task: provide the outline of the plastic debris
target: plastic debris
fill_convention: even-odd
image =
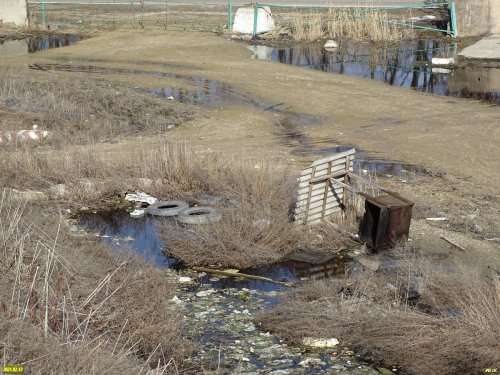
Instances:
[[[339,344],[339,342],[336,338],[324,339],[318,339],[307,337],[303,339],[303,345],[311,347],[330,348],[332,348]]]
[[[125,200],[133,202],[140,202],[150,204],[152,204],[158,201],[158,199],[147,194],[143,192],[138,192],[136,193],[130,193],[126,194],[125,199]]]
[[[141,209],[136,209],[131,212],[130,211],[130,216],[134,218],[138,218],[144,216],[145,212],[145,210]]]
[[[180,283],[191,283],[191,281],[192,281],[190,277],[185,277],[181,276],[181,278],[180,276],[178,280],[179,282]]]

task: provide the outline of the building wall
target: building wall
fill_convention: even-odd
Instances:
[[[489,33],[490,31],[490,0],[455,0],[457,20],[457,24],[459,36],[477,36]]]
[[[13,23],[19,26],[23,26],[28,23],[27,18],[27,11],[26,0],[0,0],[0,21],[4,23]]]
[[[490,0],[490,28],[491,26],[490,32],[494,34],[500,34],[500,0]]]

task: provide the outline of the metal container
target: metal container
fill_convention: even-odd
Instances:
[[[413,203],[393,192],[387,192],[387,194],[375,197],[366,194],[362,194],[365,198],[365,213],[360,228],[360,239],[374,250],[379,250],[389,248],[399,241],[405,241],[408,237],[412,213]]]

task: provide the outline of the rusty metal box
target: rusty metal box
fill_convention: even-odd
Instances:
[[[402,240],[406,240],[408,237],[412,213],[413,203],[393,192],[386,192],[389,194],[373,197],[365,194],[365,213],[360,228],[360,239],[374,250],[378,250],[388,248],[393,246],[395,242]]]

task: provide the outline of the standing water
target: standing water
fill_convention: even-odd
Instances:
[[[403,42],[397,46],[384,48],[368,44],[360,44],[348,43],[334,50],[324,50],[321,44],[309,44],[286,48],[276,48],[259,45],[254,45],[249,47],[253,52],[253,58],[269,60],[291,65],[332,73],[356,76],[384,82],[390,85],[402,87],[412,88],[420,92],[431,93],[438,95],[468,98],[484,101],[495,104],[500,104],[500,68],[491,68],[467,67],[452,69],[446,69],[430,65],[433,57],[449,57],[454,55],[454,46],[447,41],[420,40],[416,41]]]
[[[355,374],[376,375],[380,373],[366,363],[347,348],[340,345],[334,348],[301,348],[287,345],[278,336],[262,330],[255,323],[254,318],[265,309],[274,306],[280,297],[285,297],[289,289],[279,284],[241,278],[228,278],[220,275],[199,273],[183,268],[171,258],[164,254],[164,250],[168,245],[159,233],[163,225],[174,225],[179,230],[192,230],[189,226],[185,228],[176,224],[175,219],[146,216],[137,219],[130,217],[128,212],[116,210],[105,213],[86,214],[77,220],[83,229],[94,233],[115,250],[129,249],[158,267],[176,267],[178,275],[184,280],[177,289],[177,295],[172,301],[172,307],[180,309],[185,318],[184,336],[201,344],[199,350],[188,363],[197,367],[216,368],[218,374],[257,374],[261,373],[276,374]],[[337,257],[323,264],[311,266],[295,261],[289,261],[266,267],[243,270],[243,273],[269,277],[275,280],[296,282],[303,278],[342,277],[345,273],[347,262],[344,258]]]

